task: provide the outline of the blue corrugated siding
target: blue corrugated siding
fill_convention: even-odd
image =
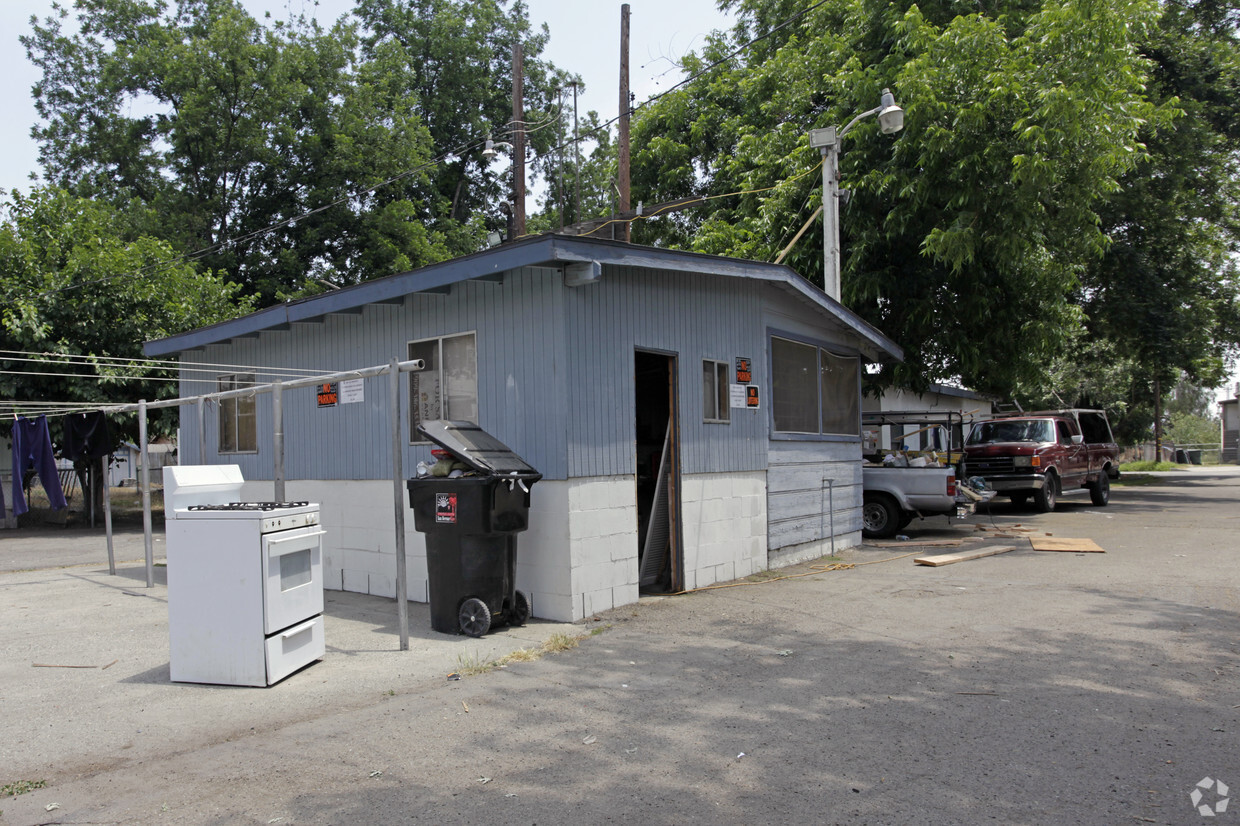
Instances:
[[[569,471],[572,476],[619,475],[635,472],[634,434],[635,412],[634,353],[641,348],[678,355],[682,471],[688,473],[763,469],[766,461],[765,423],[760,412],[734,409],[730,425],[706,424],[702,421],[701,363],[704,358],[728,361],[731,366],[739,355],[753,359],[756,383],[764,382],[762,324],[756,309],[761,302],[760,285],[735,279],[647,270],[605,270],[599,284],[564,289],[570,359]]]
[[[635,382],[634,353],[644,348],[678,356],[682,471],[687,474],[766,469],[768,461],[769,371],[766,337],[771,325],[823,335],[822,318],[779,289],[745,279],[644,269],[606,267],[598,284],[566,288],[557,270],[533,268],[506,274],[503,283],[469,281],[453,285],[450,295],[413,294],[400,304],[367,305],[361,314],[332,315],[323,320],[182,354],[183,362],[264,365],[332,372],[372,366],[407,357],[407,341],[473,331],[477,334],[480,424],[522,455],[550,479],[618,475],[634,473]],[[365,402],[318,410],[312,387],[284,392],[285,466],[288,479],[383,479],[391,477],[388,377],[365,380]],[[761,410],[732,410],[729,425],[702,422],[702,359],[727,361],[732,380],[736,357],[749,357],[762,400]],[[258,396],[259,454],[216,456],[217,410],[207,412],[207,462],[235,461],[248,479],[271,479],[272,408],[270,394]],[[199,462],[196,417],[192,408],[183,409],[182,461]],[[207,379],[185,377],[180,390],[185,397],[215,390],[215,375],[239,371],[224,367],[212,369]],[[428,453],[425,446],[406,446],[403,459],[407,476]],[[408,433],[407,383],[402,379],[402,433]]]
[[[551,270],[531,269],[509,275],[503,283],[465,282],[454,286],[450,295],[415,294],[400,304],[369,305],[361,314],[330,315],[320,324],[295,324],[291,330],[262,334],[260,339],[244,339],[181,355],[183,364],[204,363],[263,365],[333,372],[384,364],[394,357],[406,359],[408,341],[466,332],[477,333],[480,423],[551,478],[565,478],[564,425],[566,410],[545,400],[563,398],[564,349],[558,275]],[[284,391],[285,467],[287,479],[378,479],[391,477],[388,376],[365,379],[365,403],[318,409],[313,387]],[[218,413],[210,408],[207,415],[207,462],[230,461],[240,465],[247,480],[272,478],[272,396],[258,396],[258,454],[216,454]],[[183,462],[198,462],[196,414],[187,407],[182,417]],[[214,391],[215,379],[182,381],[182,396]],[[403,459],[408,475],[417,461],[430,457],[426,446],[406,446]],[[402,433],[408,430],[407,383],[402,377]],[[241,371],[220,367],[210,375]],[[259,371],[259,382],[270,380]]]

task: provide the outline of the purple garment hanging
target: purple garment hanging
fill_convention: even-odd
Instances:
[[[25,500],[22,484],[26,468],[34,467],[47,494],[52,508],[56,511],[67,506],[55,461],[46,416],[40,416],[35,419],[16,418],[12,431],[13,450],[12,459],[12,485],[13,513],[18,516],[27,512],[29,508]]]

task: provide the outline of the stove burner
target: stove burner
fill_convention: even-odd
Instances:
[[[195,511],[268,511],[280,509],[302,507],[308,506],[310,502],[233,502],[217,504],[193,505],[189,506],[188,510]]]

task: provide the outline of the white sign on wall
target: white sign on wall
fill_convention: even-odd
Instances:
[[[364,379],[356,379],[344,380],[339,382],[339,404],[359,403],[364,401]]]

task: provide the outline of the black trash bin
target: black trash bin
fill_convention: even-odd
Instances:
[[[479,638],[497,624],[523,625],[532,613],[529,596],[515,589],[516,535],[527,529],[531,486],[543,477],[501,442],[472,423],[431,419],[418,425],[417,430],[469,469],[460,477],[420,476],[408,480],[407,486],[416,529],[425,534],[432,629],[445,633],[461,633]]]

